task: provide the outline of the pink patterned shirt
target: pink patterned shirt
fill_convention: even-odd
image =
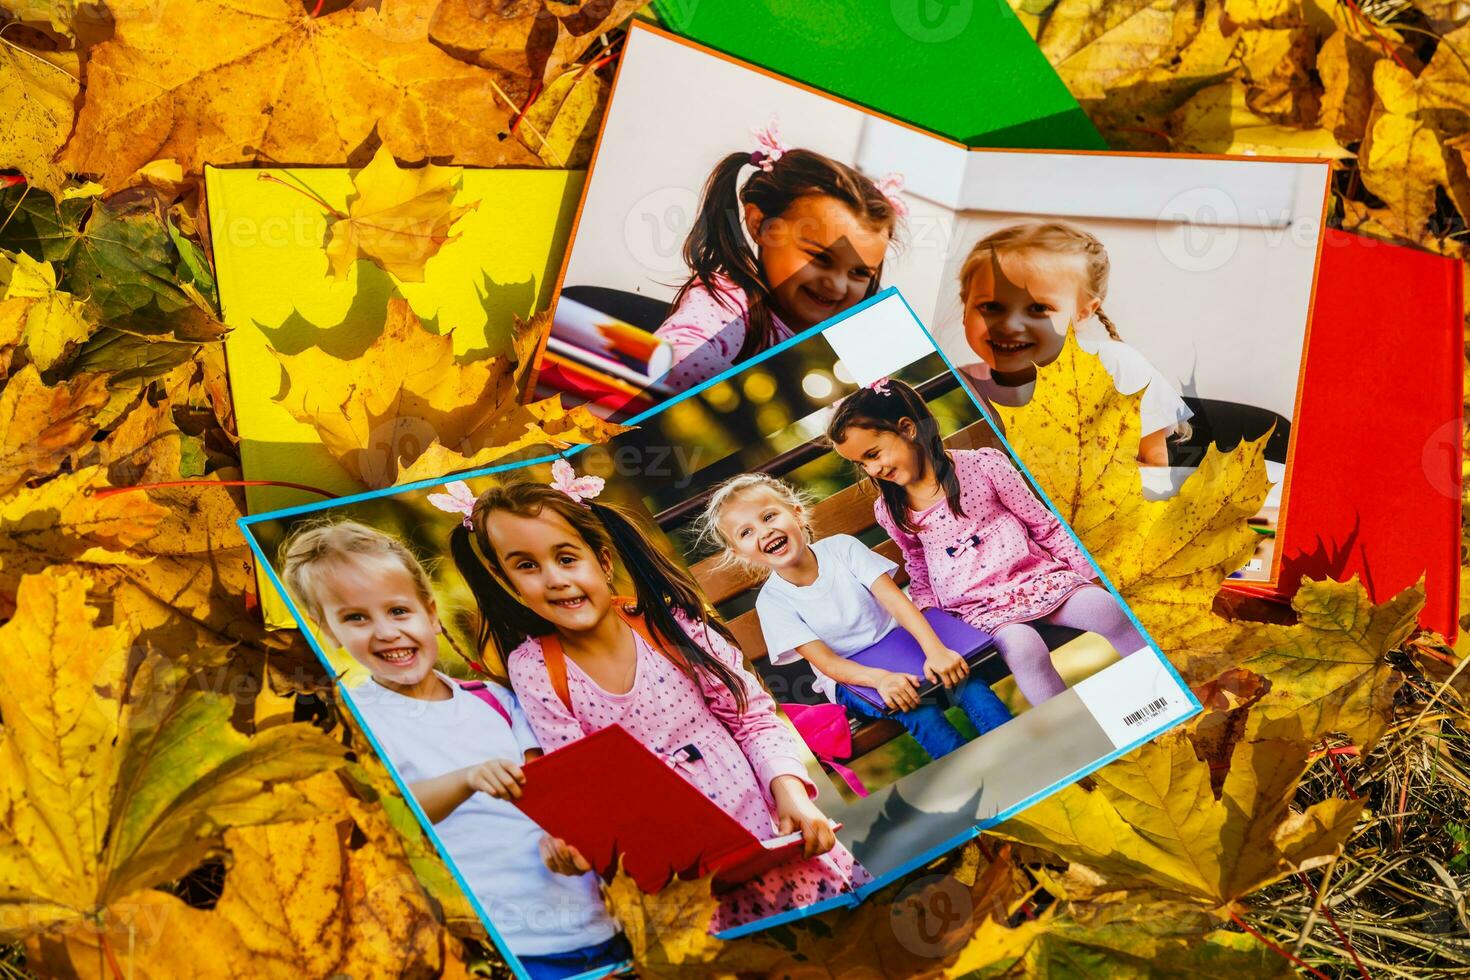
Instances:
[[[989,448],[949,451],[960,483],[962,517],[952,513],[946,497],[920,512],[910,512],[910,522],[920,527],[917,535],[902,530],[890,516],[881,497],[874,503],[875,516],[901,550],[910,579],[909,596],[918,608],[938,607],[955,612],[971,624],[991,632],[1009,623],[1033,620],[1052,611],[1073,592],[1089,583],[1098,574],[1063,524],[1040,502],[1003,452]]]
[[[725,277],[716,279],[718,291],[711,291],[696,282],[655,332],[655,336],[671,345],[674,357],[673,367],[660,381],[674,392],[684,391],[720,374],[733,366],[746,337],[749,302],[746,292]],[[773,314],[776,343],[795,335]]]
[[[717,680],[702,675],[697,683],[635,633],[638,662],[633,685],[627,693],[613,694],[600,687],[570,657],[566,658],[569,697],[576,714],[569,712],[552,687],[539,640],[530,637],[509,654],[508,667],[512,683],[541,746],[548,752],[617,723],[761,840],[779,836],[770,784],[779,774],[797,775],[814,797],[817,788],[809,780],[797,736],[777,714],[775,702],[743,664],[740,651],[715,632],[696,627],[676,612],[681,624],[700,646],[732,668],[745,685],[747,709],[739,713],[733,693]],[[829,899],[872,879],[841,844],[822,857],[793,860],[724,894],[711,923],[712,933]],[[703,757],[688,763],[670,758],[692,742]]]

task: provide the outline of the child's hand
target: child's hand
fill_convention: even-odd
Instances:
[[[540,840],[540,850],[543,862],[554,873],[569,876],[579,876],[591,870],[591,865],[576,848],[568,844],[564,840],[544,834]]]
[[[932,682],[941,684],[947,688],[952,688],[961,682],[968,676],[969,668],[963,657],[951,649],[943,648],[926,654],[923,668],[926,677]]]
[[[508,800],[518,799],[521,795],[521,786],[525,781],[524,773],[516,763],[506,759],[492,759],[470,769],[467,774],[467,782],[473,790],[483,792],[499,799]]]
[[[803,854],[805,858],[810,858],[829,852],[836,844],[836,836],[831,823],[809,798],[805,784],[795,776],[783,775],[773,780],[771,787],[772,795],[776,803],[779,833],[783,835],[799,831],[803,839]]]
[[[898,711],[912,710],[920,706],[920,700],[917,691],[921,684],[920,679],[911,675],[887,671],[875,686],[888,709]]]

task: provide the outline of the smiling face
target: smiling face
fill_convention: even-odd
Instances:
[[[905,418],[899,422],[900,433],[849,425],[843,433],[841,441],[834,441],[834,448],[840,456],[858,465],[868,477],[906,487],[926,478],[929,472],[929,465],[915,442],[916,428],[912,420]]]
[[[718,522],[720,533],[735,555],[746,561],[778,572],[800,562],[809,546],[802,524],[801,515],[769,488],[755,487],[726,502],[721,510]]]
[[[1003,257],[992,254],[989,261],[980,263],[970,278],[966,294],[964,323],[967,341],[1001,381],[1019,384],[1035,379],[1035,366],[1049,364],[1060,355],[1068,325],[1084,321],[1095,313],[1100,302],[1085,295],[1083,258],[1075,255],[1054,255],[1032,251],[1007,254]]]
[[[766,217],[752,204],[745,205],[746,225],[759,247],[759,259],[766,282],[771,288],[776,313],[793,329],[806,329],[861,301],[875,282],[889,243],[889,232],[870,227],[839,199],[821,194],[799,196],[781,216]]]
[[[430,680],[438,655],[439,622],[435,602],[420,595],[415,579],[399,560],[389,555],[334,562],[321,586],[321,624],[339,645],[386,687],[405,692],[417,690]]]
[[[525,517],[506,511],[494,511],[485,516],[485,531],[505,576],[527,607],[551,623],[562,633],[583,633],[596,627],[612,612],[611,555],[605,551],[598,555],[564,517],[547,507],[534,517]]]

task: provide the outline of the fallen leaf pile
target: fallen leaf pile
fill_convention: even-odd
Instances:
[[[584,166],[591,154],[632,0],[0,0],[0,743],[0,961],[13,976],[508,976],[471,907],[358,730],[343,721],[325,672],[296,633],[263,628],[252,558],[239,529],[242,475],[201,184],[202,165],[354,167],[353,192],[340,211],[324,205],[332,274],[369,260],[400,282],[417,282],[475,202],[453,203],[462,166]],[[650,897],[619,876],[606,891],[644,977],[1128,976],[1438,975],[1470,966],[1463,887],[1470,833],[1464,652],[1415,629],[1421,589],[1373,606],[1357,583],[1307,582],[1287,615],[1220,603],[1220,585],[1255,544],[1245,524],[1267,493],[1261,443],[1211,453],[1173,500],[1145,501],[1136,469],[1137,399],[1119,396],[1097,361],[1070,342],[1028,405],[1005,418],[1013,442],[1206,707],[1200,716],[845,912],[813,917],[730,943],[709,938],[709,883],[681,881]],[[1114,148],[1326,156],[1339,160],[1330,215],[1342,228],[1464,256],[1470,203],[1470,5],[1442,0],[1013,1],[1013,7]],[[388,300],[379,337],[352,362],[317,348],[277,353],[280,376],[262,381],[362,487],[383,487],[502,460],[521,448],[603,441],[618,431],[584,410],[520,398],[547,316],[518,324],[498,357],[455,357],[449,322],[426,328],[401,299]]]

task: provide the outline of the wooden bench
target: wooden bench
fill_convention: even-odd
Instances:
[[[841,490],[811,507],[811,524],[820,538],[841,533],[859,538],[879,524],[873,513],[873,491],[863,482]],[[760,586],[760,579],[742,570],[719,566],[719,558],[713,557],[693,564],[694,579],[719,611]],[[774,667],[761,663],[770,655],[754,609],[726,619],[744,653],[768,682],[783,676],[789,679],[811,669],[803,662],[787,667]],[[903,725],[889,717],[882,720],[853,717],[853,758],[861,757],[904,733]],[[1000,448],[1000,440],[983,420],[958,431],[944,441],[948,448],[963,450],[986,447]],[[679,525],[703,506],[707,493],[658,515],[660,526]],[[908,577],[897,543],[887,538],[872,549],[900,566],[893,579],[901,586],[907,585]],[[1008,673],[997,656],[986,664],[985,681],[992,684]],[[778,477],[790,470],[775,459],[767,471]],[[781,691],[775,691],[777,701],[796,701],[801,698],[789,698]],[[697,502],[698,507],[689,507],[689,502]]]

